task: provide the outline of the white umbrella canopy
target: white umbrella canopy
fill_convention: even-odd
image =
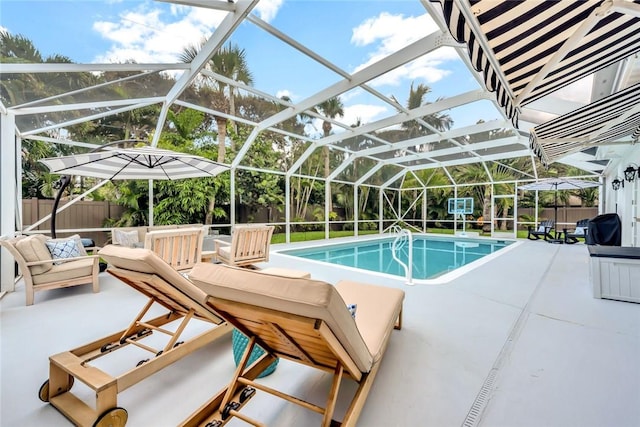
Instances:
[[[107,180],[174,180],[190,178],[213,177],[231,167],[196,155],[145,146],[130,148],[119,148],[101,147],[101,151],[94,151],[82,154],[41,159],[42,163],[49,168],[51,173],[63,175],[59,189],[54,202],[51,218],[51,235],[56,238],[56,213],[61,194],[69,183],[71,175],[91,177]],[[149,212],[150,225],[153,225],[153,205],[151,200],[152,186],[150,181],[149,190],[150,195]],[[122,143],[128,141],[116,141]]]
[[[575,190],[596,187],[601,184],[597,181],[585,180],[569,178],[548,178],[518,187],[523,190],[538,190],[542,191],[547,190]]]
[[[585,180],[570,178],[547,178],[519,187],[520,189],[524,190],[555,191],[554,200],[554,223],[557,223],[557,190],[575,190],[596,187],[601,185],[599,182],[590,180]]]
[[[140,179],[157,180],[175,180],[179,179],[215,176],[224,171],[230,167],[199,156],[150,147],[140,147],[125,149],[106,149],[101,151],[75,155],[41,159],[40,161],[48,167],[51,173],[65,175],[75,175],[112,180],[136,180]]]

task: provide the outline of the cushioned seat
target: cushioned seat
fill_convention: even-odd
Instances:
[[[44,284],[53,281],[59,281],[70,280],[77,277],[84,276],[91,276],[92,274],[94,263],[94,257],[90,258],[80,259],[74,261],[70,261],[57,265],[52,265],[51,269],[46,272],[46,274],[41,274],[32,276],[34,285]]]
[[[12,254],[20,269],[25,283],[26,305],[33,305],[36,291],[53,289],[86,284],[91,284],[94,293],[99,291],[99,257],[95,255],[87,255],[79,236],[75,235],[65,239],[51,239],[43,235],[32,235],[30,236],[20,236],[9,239],[0,239],[0,245],[4,247]],[[55,254],[54,258],[51,251]]]
[[[318,280],[270,275],[259,271],[212,264],[197,264],[189,275],[192,282],[209,295],[208,305],[249,338],[249,345],[228,387],[220,391],[187,420],[183,425],[205,425],[209,422],[215,425],[225,419],[221,412],[247,420],[246,415],[239,415],[239,410],[247,401],[247,395],[254,392],[243,391],[246,387],[259,389],[324,414],[323,425],[330,425],[338,396],[337,389],[344,373],[357,382],[358,388],[342,423],[346,425],[355,425],[394,328],[400,329],[404,291],[397,289],[343,280],[334,286]],[[284,358],[333,374],[333,386],[327,397],[327,406],[322,408],[276,390],[266,389],[252,381],[278,357]],[[262,347],[266,354],[249,364],[249,357],[255,345]],[[355,319],[346,305],[356,305]],[[259,425],[257,420],[252,420],[253,425]]]

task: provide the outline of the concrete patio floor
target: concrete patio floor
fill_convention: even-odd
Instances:
[[[349,272],[300,260],[293,265],[290,258],[273,252],[269,265],[311,271],[312,277],[334,283],[343,278],[403,288],[406,293],[403,330],[394,332],[358,425],[363,426],[530,426],[631,427],[640,425],[640,304],[594,299],[589,280],[587,248],[582,244],[562,245],[525,241],[519,246],[447,284],[406,286],[401,281],[359,272]],[[1,389],[0,426],[66,426],[72,424],[54,408],[38,399],[38,389],[48,377],[48,357],[87,343],[125,328],[145,303],[145,297],[105,273],[101,276],[101,293],[93,294],[88,286],[37,293],[35,306],[25,307],[22,284],[1,300]],[[176,426],[228,382],[234,369],[229,335],[188,356],[117,395],[118,405],[128,410],[128,426]],[[261,380],[266,384],[289,391],[323,406],[330,376],[282,360],[274,374]],[[259,392],[242,411],[272,426],[319,426],[320,416]],[[105,363],[104,370],[124,371],[136,365],[137,355]],[[76,380],[74,393],[91,401],[92,393]],[[349,399],[346,395],[340,400],[337,415],[343,415]],[[351,384],[345,380],[342,392],[353,392]],[[246,425],[237,420],[227,425]]]

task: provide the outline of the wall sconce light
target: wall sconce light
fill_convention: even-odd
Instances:
[[[626,180],[626,181],[631,182],[635,179],[636,173],[636,168],[638,171],[639,177],[640,175],[640,168],[637,167],[637,165],[633,164],[627,167],[624,171],[624,176]],[[633,167],[636,166],[635,168]]]
[[[619,190],[621,186],[624,188],[624,180],[620,180],[620,179],[616,177],[612,182],[612,187],[615,191]]]

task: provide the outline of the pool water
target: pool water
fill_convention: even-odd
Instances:
[[[413,242],[413,279],[432,279],[476,261],[509,245],[512,241],[462,238],[448,238],[414,235]],[[317,261],[404,277],[405,273],[404,267],[395,260],[392,255],[393,238],[387,238],[343,244],[339,244],[303,249],[281,251],[280,253]],[[408,247],[399,250],[398,257],[406,264],[408,259]]]

